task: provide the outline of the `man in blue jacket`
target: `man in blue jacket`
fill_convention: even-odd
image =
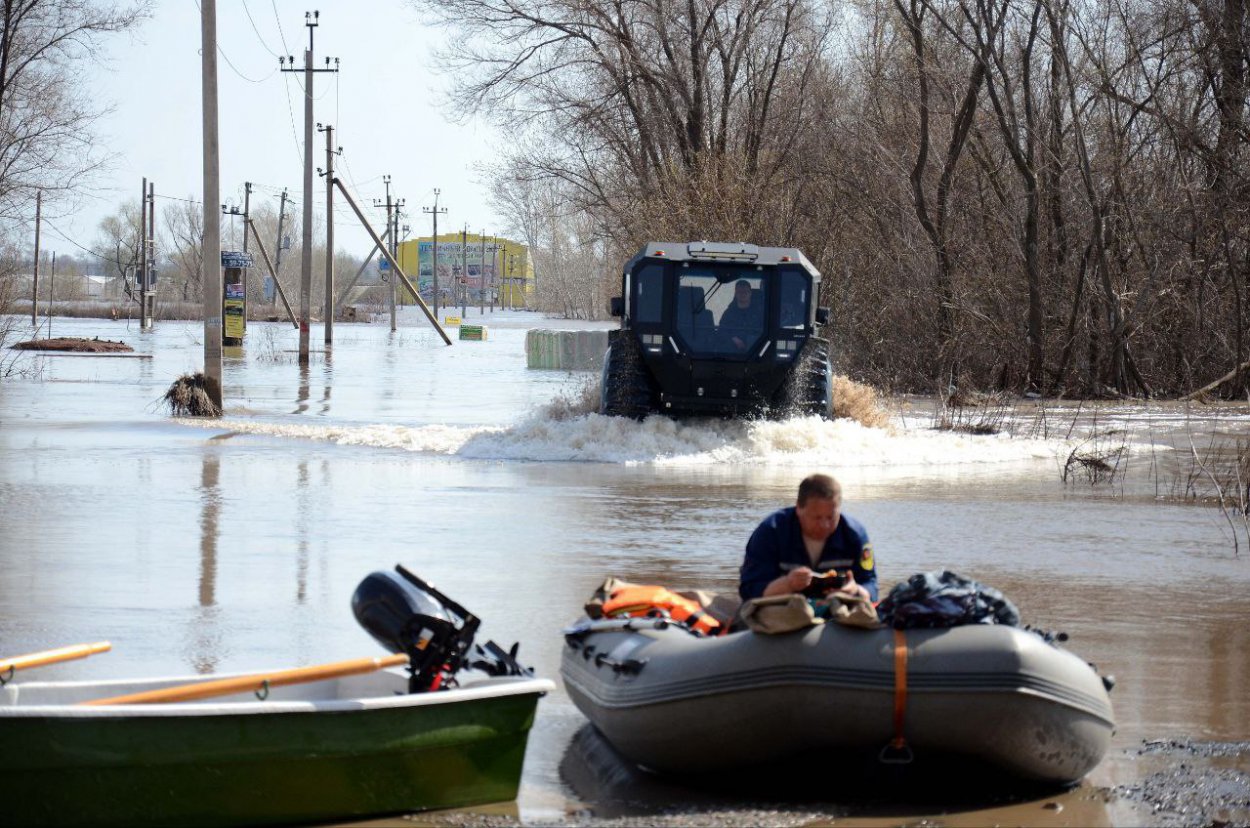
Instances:
[[[878,595],[873,551],[866,530],[859,522],[841,513],[841,488],[836,480],[825,474],[813,474],[803,480],[799,487],[796,505],[778,510],[766,518],[750,536],[741,568],[739,593],[743,600],[764,596],[801,592],[811,584],[814,574],[834,570],[850,576],[840,591],[876,601]]]

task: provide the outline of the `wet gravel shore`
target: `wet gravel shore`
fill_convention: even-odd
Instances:
[[[1227,826],[1250,826],[1250,742],[1205,742],[1182,740],[1148,740],[1135,751],[1139,757],[1165,757],[1165,768],[1148,774],[1139,781],[1114,787],[1110,792],[1116,797],[1140,805],[1150,819],[1150,824],[1170,828],[1185,826],[1220,828]]]
[[[641,786],[639,802],[651,805],[642,812],[621,814],[621,801],[610,803],[606,813],[589,804],[540,818],[466,810],[410,815],[403,824],[455,828],[513,828],[538,825],[560,828],[634,828],[647,825],[659,828],[702,828],[706,826],[767,826],[774,828],[838,825],[900,826],[937,828],[964,824],[1039,825],[1083,825],[1088,817],[1098,824],[1174,828],[1230,828],[1250,825],[1250,742],[1210,742],[1165,739],[1145,741],[1127,753],[1143,772],[1136,781],[1111,787],[1085,787],[1051,797],[998,803],[986,809],[963,810],[959,807],[924,815],[909,807],[902,810],[848,808],[836,803],[782,805],[745,803],[709,808],[693,791],[688,801],[672,788],[663,799]],[[1091,811],[1081,807],[1084,801],[1097,802]]]

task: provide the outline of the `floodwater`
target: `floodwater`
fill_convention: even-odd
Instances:
[[[966,793],[902,810],[826,808],[840,823],[895,824],[927,817],[961,824],[1120,825],[1152,822],[1149,808],[1112,791],[1147,779],[1164,761],[1138,751],[1144,740],[1250,741],[1250,558],[1243,521],[1177,496],[1203,481],[1185,452],[1250,437],[1250,408],[1054,405],[1008,421],[1016,435],[971,436],[933,430],[929,403],[909,401],[888,430],[811,419],[777,423],[619,421],[582,413],[591,375],[526,370],[523,343],[527,327],[585,327],[503,310],[480,319],[489,326],[489,341],[443,344],[414,312],[392,333],[385,324],[336,325],[332,351],[314,327],[312,365],[302,371],[296,361],[297,333],[288,325],[251,323],[245,348],[226,352],[226,417],[213,422],[172,420],[159,400],[172,381],[202,364],[202,325],[162,322],[149,334],[109,320],[55,320],[56,335],[124,339],[139,357],[35,356],[28,365],[38,377],[0,381],[0,653],[14,654],[77,642],[110,640],[112,653],[39,670],[43,679],[141,676],[295,666],[377,654],[377,647],[350,615],[349,596],[366,573],[402,562],[485,618],[482,635],[519,650],[540,675],[557,678],[563,628],[604,576],[732,591],[745,539],[763,514],[791,502],[799,478],[814,470],[832,471],[845,483],[845,510],[865,522],[874,541],[883,589],[917,571],[950,568],[1003,590],[1033,625],[1070,634],[1068,647],[1116,677],[1117,734],[1107,760],[1076,790],[1011,804],[978,803]],[[479,818],[538,824],[652,817],[685,807],[705,821],[805,821],[784,804],[681,789],[608,762],[562,689],[542,702],[517,803],[475,811]],[[1121,473],[1110,483],[1062,482],[1066,458],[1100,443],[1121,450]],[[1223,817],[1250,821],[1250,807]]]

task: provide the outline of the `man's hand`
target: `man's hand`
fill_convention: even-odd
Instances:
[[[799,567],[787,573],[786,578],[786,584],[789,592],[801,592],[809,586],[813,579],[813,573],[811,569],[807,567]]]
[[[807,567],[798,567],[779,577],[769,583],[762,594],[766,596],[781,595],[792,593],[800,593],[810,585],[813,579],[813,571]]]
[[[858,584],[852,577],[848,575],[848,581],[837,591],[851,596],[859,597],[865,600],[871,601],[871,595],[866,588]]]

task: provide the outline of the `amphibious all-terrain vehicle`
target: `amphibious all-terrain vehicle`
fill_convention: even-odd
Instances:
[[[828,318],[828,308],[818,307],[820,273],[798,249],[708,242],[672,243],[650,242],[624,268],[622,295],[611,300],[612,315],[623,317],[620,329],[611,331],[603,368],[600,414],[640,419],[649,414],[782,417],[797,414],[830,416],[832,405],[829,345],[820,333]]]

